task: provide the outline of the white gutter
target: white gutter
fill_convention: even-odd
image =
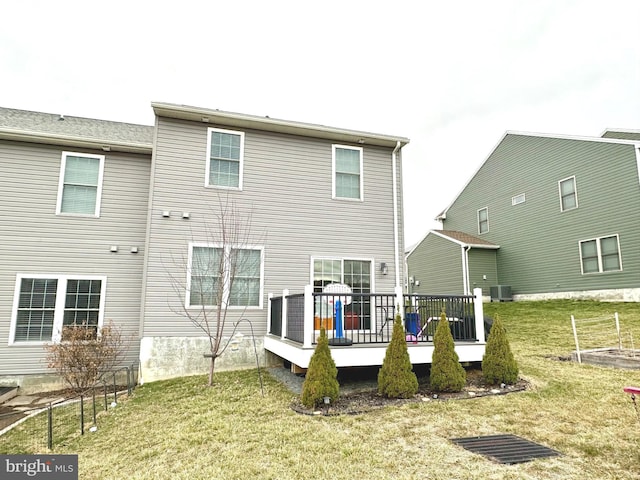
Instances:
[[[152,145],[140,142],[133,142],[110,139],[104,139],[78,136],[63,134],[28,131],[8,128],[0,128],[0,139],[43,144],[67,146],[108,151],[118,151],[145,154],[150,154],[152,150]]]
[[[397,196],[398,192],[397,181],[397,153],[401,147],[401,142],[398,140],[392,154],[392,165],[393,179],[392,183],[393,201],[394,229],[395,267],[396,285],[396,289],[401,288],[402,285],[400,277],[399,238],[398,200]]]
[[[352,143],[392,147],[398,142],[402,144],[407,144],[409,139],[402,137],[366,132],[286,120],[223,111],[189,106],[156,102],[152,102],[152,107],[156,116],[181,119],[216,125],[223,125],[245,129],[254,129],[320,138]]]

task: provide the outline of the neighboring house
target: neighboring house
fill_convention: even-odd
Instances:
[[[224,335],[232,335],[234,324],[243,318],[230,347],[216,364],[218,369],[255,366],[254,340],[263,361],[268,350],[286,359],[292,342],[269,334],[275,318],[270,299],[287,292],[321,292],[328,283],[346,283],[354,293],[391,292],[393,305],[402,297],[403,257],[401,154],[407,138],[154,102],[155,127],[0,108],[0,383],[41,388],[48,372],[43,345],[60,340],[61,326],[76,321],[97,327],[112,319],[129,339],[128,361],[139,361],[142,381],[205,372],[207,347],[201,332],[179,313],[183,302],[198,303],[188,292],[175,291],[176,279],[189,285],[192,257],[216,253],[209,234],[216,224],[213,217],[221,199],[233,201],[242,214],[251,214],[256,243],[244,245],[241,253],[254,259],[252,268],[243,272],[244,292],[241,298],[230,295],[230,315]],[[357,327],[373,332],[382,320],[369,310],[374,304],[361,300]],[[290,358],[303,366],[312,352],[311,337],[305,333],[305,359]],[[303,315],[314,333],[313,299]]]
[[[125,336],[130,338],[127,362],[137,361],[143,272],[153,132],[152,127],[0,108],[0,380],[1,384],[41,387],[48,373],[43,345],[48,342],[59,341],[62,325],[76,321],[95,327],[111,319],[121,327]]]
[[[485,295],[490,295],[492,286],[495,299],[509,297],[499,292],[510,292],[514,299],[581,298],[640,301],[640,180],[640,131],[622,130],[606,130],[601,138],[560,136],[514,132],[507,132],[479,169],[456,198],[437,218],[442,222],[443,231],[433,230],[407,255],[408,277],[419,281],[419,291],[437,289],[451,293],[469,293],[474,286],[481,286]]]
[[[496,251],[499,246],[477,237],[462,232],[445,230],[433,230],[407,254],[408,274],[407,288],[410,294],[470,294],[474,288],[481,288],[483,295],[488,296],[490,292],[488,286],[496,284],[498,279],[497,272]]]

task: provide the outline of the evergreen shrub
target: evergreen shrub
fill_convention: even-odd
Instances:
[[[389,398],[408,398],[416,394],[418,390],[418,381],[411,364],[400,314],[397,314],[395,317],[391,341],[387,347],[382,366],[378,374],[378,393]]]
[[[441,392],[458,392],[462,390],[466,384],[466,372],[460,363],[458,355],[455,351],[453,339],[446,314],[442,311],[434,336],[434,348],[430,373],[430,385],[433,390]]]
[[[301,399],[301,403],[307,407],[312,408],[321,404],[324,402],[324,397],[329,397],[333,403],[339,397],[339,384],[337,378],[337,368],[331,354],[325,328],[320,329],[320,336],[314,352],[311,358],[302,387]]]
[[[486,382],[492,384],[504,383],[507,384],[514,384],[518,379],[519,369],[511,350],[506,333],[505,329],[500,319],[497,315],[491,328],[482,362],[482,370],[483,376]]]

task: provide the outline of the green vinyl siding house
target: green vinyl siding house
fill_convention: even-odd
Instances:
[[[497,283],[497,268],[495,251],[500,247],[482,239],[457,231],[433,230],[408,253],[408,279],[407,286],[409,293],[418,294],[464,295],[469,294],[476,288],[481,288],[484,296],[489,295],[489,286]]]
[[[506,299],[593,298],[612,300],[640,301],[640,187],[639,175],[640,155],[640,131],[608,130],[600,137],[576,137],[507,132],[485,161],[450,205],[436,218],[442,222],[442,231],[432,230],[407,256],[407,275],[420,289],[434,287],[439,278],[450,292],[468,292],[470,288],[481,286],[485,295],[504,290],[511,293]]]

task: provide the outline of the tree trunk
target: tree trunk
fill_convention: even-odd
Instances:
[[[213,384],[213,379],[214,369],[216,356],[215,354],[211,356],[211,358],[209,372],[209,377],[208,386],[212,386]]]

